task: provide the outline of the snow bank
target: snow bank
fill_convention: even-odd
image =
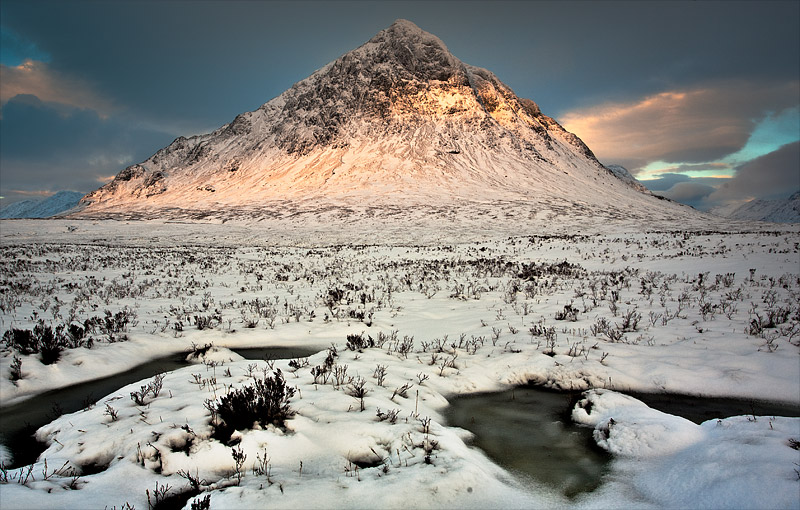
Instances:
[[[800,418],[742,416],[706,421],[699,426],[682,418],[654,410],[634,398],[611,391],[591,390],[576,406],[572,415],[575,421],[595,428],[594,436],[598,444],[616,456],[613,468],[604,485],[594,495],[582,497],[581,506],[593,507],[649,505],[672,508],[800,508],[798,496],[800,453],[792,441],[800,437]]]
[[[701,427],[683,418],[667,414],[648,407],[643,403],[631,397],[608,390],[591,390],[576,406],[571,416],[574,422],[595,427],[594,436],[598,445],[615,455],[639,457],[650,457],[673,453],[694,445],[705,438]]]

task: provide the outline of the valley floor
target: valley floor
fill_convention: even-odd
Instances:
[[[76,413],[60,416],[36,432],[48,446],[35,464],[0,471],[0,508],[143,508],[184,492],[186,508],[389,507],[612,507],[800,508],[800,418],[752,415],[710,420],[700,425],[652,409],[621,392],[632,391],[739,397],[800,405],[800,237],[796,229],[736,233],[680,232],[564,234],[471,240],[416,243],[408,232],[392,244],[315,244],[313,238],[280,238],[239,225],[89,223],[62,221],[3,223],[0,265],[0,332],[4,332],[0,362],[0,406],[8,406],[53,389],[116,373],[170,353],[196,352],[194,365],[123,387]],[[516,478],[469,445],[470,433],[444,423],[447,400],[457,395],[498,390],[529,383],[570,391],[587,390],[572,412],[573,421],[593,429],[596,442],[614,457],[600,488],[569,500],[555,487]],[[286,383],[287,420],[244,428],[225,438],[218,405],[241,389],[283,379]],[[290,360],[243,361],[231,348],[281,345],[319,348],[318,355]],[[8,448],[0,450],[6,466],[14,465]]]

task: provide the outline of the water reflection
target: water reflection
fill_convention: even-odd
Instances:
[[[520,387],[500,393],[487,393],[453,398],[446,414],[448,424],[469,430],[475,434],[473,444],[484,451],[489,457],[524,481],[528,479],[556,488],[569,498],[598,487],[611,457],[594,443],[591,429],[576,426],[568,418],[578,394],[573,395],[531,387]]]

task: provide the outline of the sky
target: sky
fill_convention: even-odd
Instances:
[[[519,95],[533,100],[548,114],[584,140],[603,164],[621,164],[653,191],[703,210],[757,198],[783,198],[800,189],[800,2],[565,1],[291,2],[243,1],[168,1],[2,0],[0,8],[0,207],[20,200],[44,198],[60,190],[93,191],[127,166],[144,160],[177,137],[210,132],[245,111],[252,111],[322,66],[362,44],[398,18],[406,18],[442,39],[456,58],[490,70]]]

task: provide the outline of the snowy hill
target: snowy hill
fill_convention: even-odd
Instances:
[[[75,207],[85,194],[72,191],[60,191],[55,194],[41,201],[27,200],[11,204],[0,211],[0,219],[23,218],[48,218],[66,211]]]
[[[777,223],[800,223],[800,190],[789,197],[784,199],[776,199],[772,200],[760,199],[753,200],[734,208],[718,208],[711,211],[712,213],[729,218],[739,220],[746,220],[763,221]]]
[[[242,114],[210,134],[178,139],[143,162],[124,169],[110,183],[84,197],[80,217],[240,219],[360,218],[426,216],[447,214],[459,220],[480,215],[510,215],[527,222],[533,219],[616,218],[672,221],[699,217],[697,211],[643,194],[600,164],[583,142],[540,111],[535,102],[518,97],[490,71],[465,64],[452,55],[441,40],[405,20],[399,20],[360,47],[340,57],[254,111]]]

